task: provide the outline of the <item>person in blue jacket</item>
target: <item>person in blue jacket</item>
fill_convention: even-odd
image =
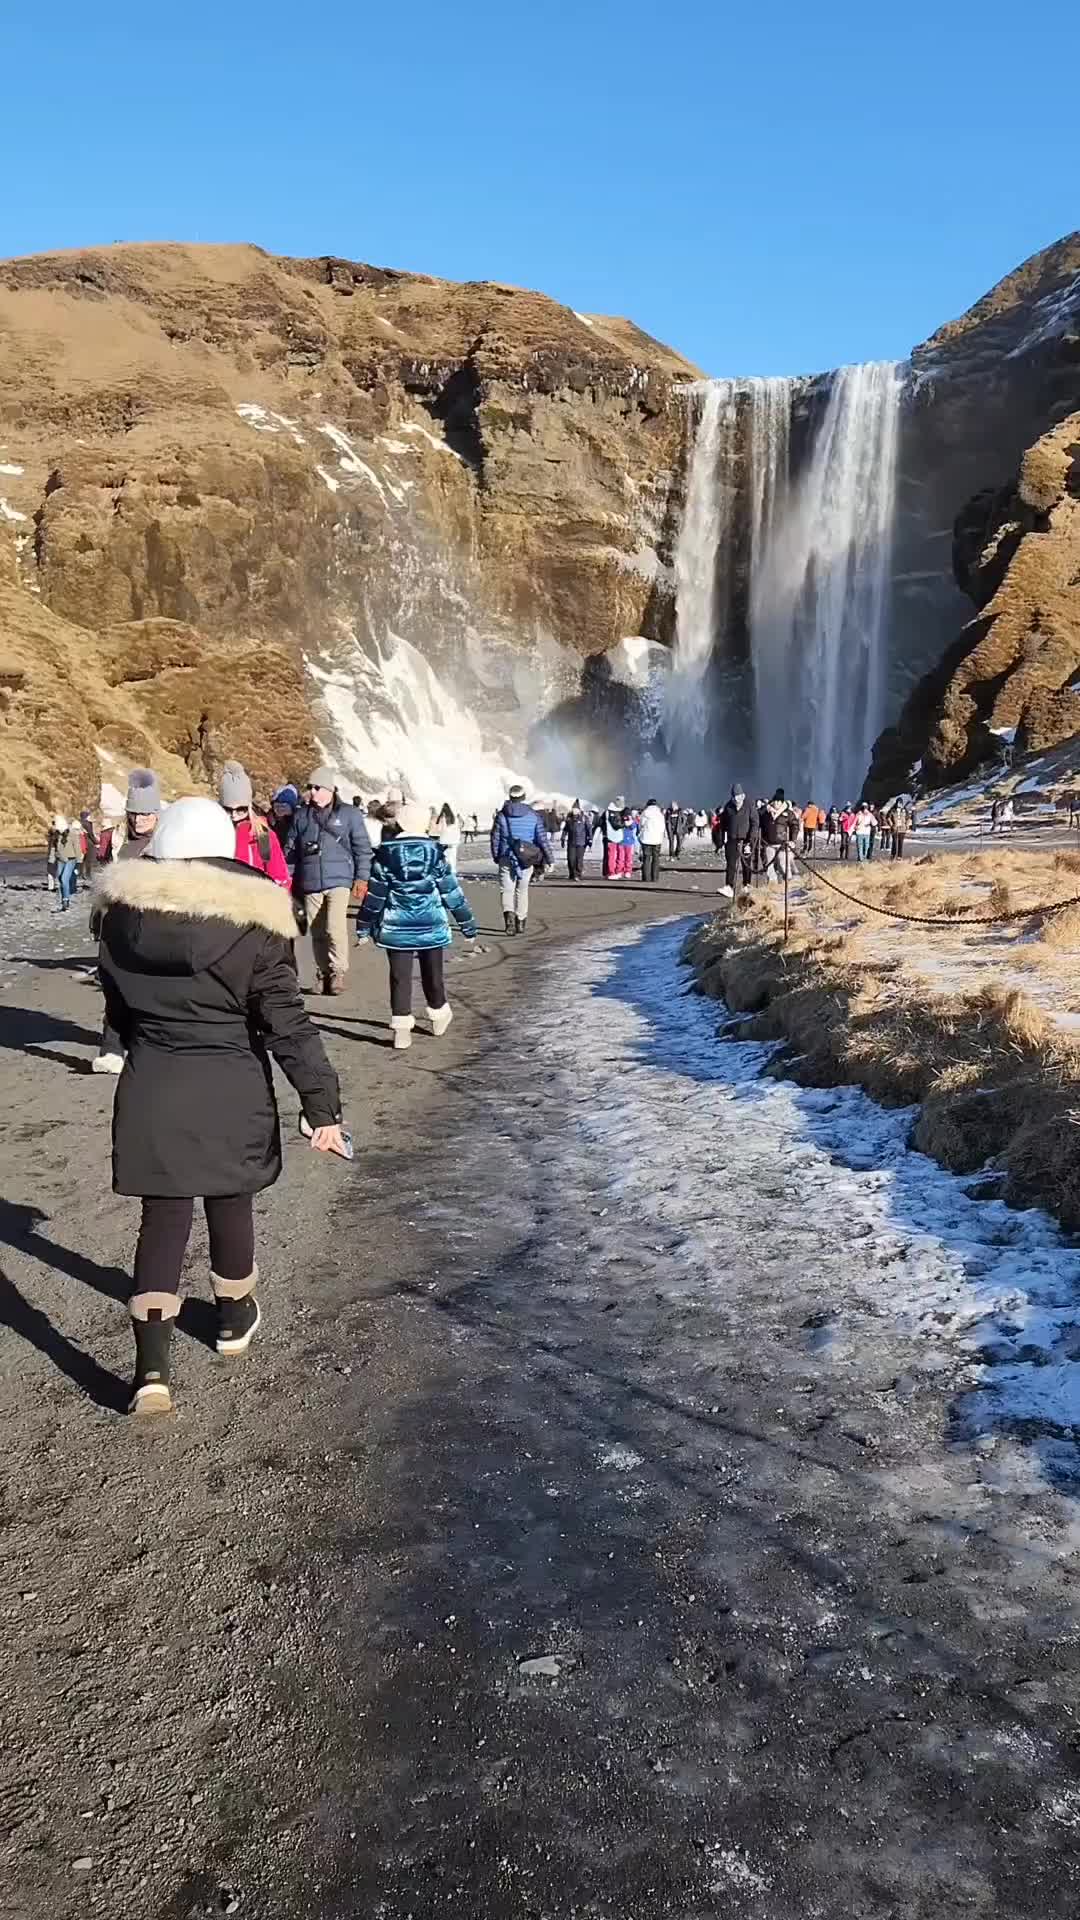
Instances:
[[[534,870],[550,868],[554,863],[550,840],[540,817],[526,802],[524,786],[517,784],[510,787],[507,801],[494,817],[491,834],[491,855],[499,870],[504,925],[507,935],[524,934],[527,920],[530,883]]]
[[[359,917],[358,941],[370,937],[388,953],[393,1044],[396,1049],[410,1048],[415,1021],[412,1012],[413,961],[418,956],[422,986],[434,1036],[445,1034],[453,1016],[445,993],[443,952],[451,943],[449,915],[453,916],[467,940],[476,938],[477,928],[473,912],[437,841],[429,834],[429,809],[408,803],[400,807],[395,821],[384,824],[382,842],[372,855],[369,884]]]
[[[341,800],[333,770],[319,766],[309,780],[306,801],[296,807],[283,846],[286,863],[292,873],[294,894],[302,900],[324,993],[342,994],[348,966],[347,914],[350,896],[359,903],[365,896],[373,854],[363,815]]]

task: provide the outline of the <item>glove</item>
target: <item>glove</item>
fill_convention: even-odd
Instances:
[[[351,891],[351,900],[357,904],[362,904],[368,892],[368,883],[361,881],[354,884]]]

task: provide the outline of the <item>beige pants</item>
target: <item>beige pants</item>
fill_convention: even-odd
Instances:
[[[351,889],[342,887],[305,896],[305,906],[317,970],[324,978],[331,975],[342,977],[348,972],[348,927],[347,914]]]

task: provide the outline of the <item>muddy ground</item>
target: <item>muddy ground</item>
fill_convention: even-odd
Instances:
[[[0,1441],[5,1456],[0,1601],[7,1652],[0,1752],[1,1912],[38,1920],[80,1915],[369,1917],[829,1920],[1074,1916],[1080,1902],[1080,1645],[1074,1494],[1058,1482],[995,1471],[994,1451],[956,1437],[949,1379],[865,1302],[838,1348],[821,1338],[837,1307],[822,1276],[836,1251],[788,1214],[784,1167],[732,1167],[728,1140],[710,1169],[729,1254],[721,1270],[686,1269],[687,1230],[668,1225],[647,1137],[595,1146],[581,1108],[574,1046],[588,1026],[593,1089],[598,1041],[612,1024],[609,1104],[654,1065],[615,1032],[619,973],[593,995],[575,986],[576,962],[641,919],[702,909],[698,873],[661,889],[546,886],[527,942],[485,936],[483,954],[452,962],[450,1036],[389,1052],[380,956],[358,955],[347,999],[312,1004],[341,1073],[359,1156],[353,1168],[312,1156],[288,1126],[287,1174],[259,1208],[265,1330],[247,1362],[224,1364],[210,1350],[205,1240],[194,1244],[176,1368],[177,1417],[148,1432],[122,1416],[130,1341],[121,1305],[137,1210],[108,1191],[108,1081],[88,1075],[100,1010],[84,919],[48,917],[40,894],[5,899],[0,987],[3,1186]],[[690,1126],[698,1092],[692,1075],[666,1089],[666,1133]],[[481,922],[494,927],[495,889],[474,885]]]

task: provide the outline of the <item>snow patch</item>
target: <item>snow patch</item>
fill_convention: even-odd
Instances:
[[[601,1450],[599,1457],[600,1465],[620,1471],[633,1471],[643,1464],[642,1456],[633,1449],[621,1443],[616,1443]]]
[[[19,465],[8,463],[0,463],[0,475],[15,477],[23,476],[24,468]]]
[[[242,403],[236,407],[236,413],[257,431],[276,435],[284,432],[289,435],[297,446],[304,446],[306,442],[297,422],[255,403]]]
[[[754,1276],[771,1261],[786,1272],[793,1246],[833,1317],[857,1326],[860,1316],[887,1317],[923,1345],[927,1367],[961,1381],[958,1426],[970,1438],[1005,1426],[1059,1436],[1070,1476],[1080,1475],[1080,1257],[1046,1214],[971,1197],[963,1181],[908,1147],[914,1110],[883,1110],[855,1087],[804,1089],[762,1075],[774,1047],[717,1040],[717,1003],[687,993],[678,958],[687,922],[599,937],[549,961],[545,993],[564,1013],[547,1038],[547,1055],[564,1069],[565,1134],[579,1134],[592,1165],[604,1165],[627,1242],[635,1237],[641,1165],[650,1168],[648,1234],[668,1241],[673,1267],[697,1295],[721,1297],[731,1311],[732,1248],[747,1243],[747,1194],[761,1195],[762,1169],[783,1169],[783,1179],[768,1180],[767,1240],[753,1252]]]
[[[0,495],[0,518],[13,523],[25,523],[28,518],[27,514],[19,511],[10,505],[4,497]]]
[[[590,317],[583,313],[573,309],[575,319],[576,318],[592,331],[595,326],[595,322]]]
[[[418,435],[425,439],[435,451],[447,454],[465,464],[463,457],[443,439],[438,438],[427,429],[418,423],[406,423],[399,428],[402,433]]]
[[[336,494],[340,489],[340,481],[321,465],[316,465],[316,471],[330,491]]]
[[[436,805],[448,798],[455,807],[489,811],[503,802],[509,785],[525,776],[504,762],[498,750],[486,742],[475,715],[457,699],[417,648],[401,636],[388,631],[386,644],[372,660],[354,640],[355,652],[345,667],[311,659],[305,663],[340,738],[337,763],[361,791],[398,784],[415,800]]]

